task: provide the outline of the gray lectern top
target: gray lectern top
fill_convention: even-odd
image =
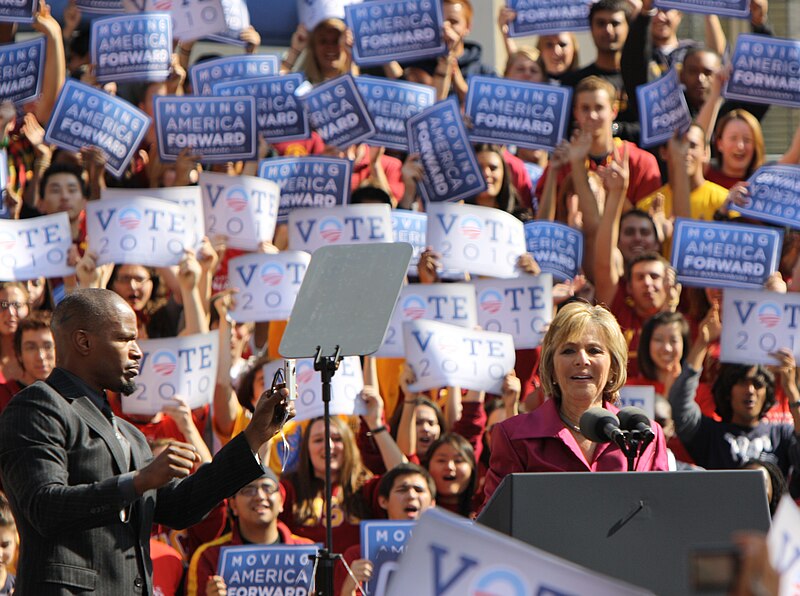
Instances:
[[[318,249],[314,253],[306,273],[279,348],[280,354],[286,358],[315,357],[319,345],[323,356],[333,356],[336,346],[340,347],[340,356],[366,355],[375,352],[382,343],[413,252],[411,245],[406,243],[377,243],[375,244],[331,246]]]

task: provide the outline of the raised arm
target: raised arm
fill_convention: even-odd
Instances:
[[[622,276],[622,258],[617,247],[619,232],[620,221],[624,206],[626,193],[629,179],[628,148],[626,143],[622,158],[618,159],[616,155],[609,166],[598,170],[607,192],[605,209],[595,238],[594,282],[596,290],[596,300],[600,303],[612,304],[618,285]]]

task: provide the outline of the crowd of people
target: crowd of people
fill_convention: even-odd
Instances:
[[[336,566],[336,594],[351,596],[372,576],[373,564],[360,556],[359,522],[371,519],[414,520],[433,505],[473,518],[507,474],[516,472],[625,470],[626,458],[615,443],[598,444],[581,433],[580,416],[597,405],[616,413],[624,385],[655,387],[655,439],[637,460],[636,470],[761,469],[772,513],[784,493],[800,499],[800,404],[795,357],[789,346],[777,346],[773,366],[721,363],[722,288],[682,288],[668,260],[675,217],[738,223],[737,205],[747,194],[747,179],[767,160],[761,123],[769,105],[724,101],[726,39],[718,16],[705,16],[705,40],[679,39],[680,11],[655,8],[652,0],[597,0],[587,17],[597,57],[591,65],[581,61],[576,37],[569,32],[539,37],[536,46],[521,46],[507,32],[515,11],[502,7],[496,19],[508,54],[502,75],[483,61],[480,45],[468,40],[474,18],[471,0],[442,0],[446,53],[438,58],[359,70],[352,57],[353,36],[341,17],[326,18],[310,27],[299,25],[281,62],[281,73],[298,72],[313,86],[345,74],[367,74],[431,85],[439,101],[453,96],[463,105],[472,75],[494,75],[520,81],[572,87],[570,134],[551,152],[483,143],[473,147],[487,189],[464,203],[502,210],[524,221],[559,221],[583,233],[581,274],[552,288],[556,313],[540,348],[517,350],[516,369],[506,372],[499,395],[452,387],[414,393],[415,370],[399,359],[363,358],[365,416],[331,419],[333,549],[343,555],[353,574]],[[12,220],[67,212],[72,232],[74,276],[0,282],[0,409],[18,412],[25,388],[65,382],[61,368],[92,351],[62,337],[71,324],[56,308],[68,296],[99,287],[115,292],[135,316],[132,340],[218,332],[218,374],[212,403],[192,411],[180,397],[155,416],[129,415],[121,407],[125,384],[86,384],[102,396],[90,399],[101,423],[123,419],[142,432],[157,459],[179,444],[194,471],[216,460],[257,418],[259,398],[270,391],[263,366],[276,359],[285,322],[233,321],[236,292],[227,278],[227,261],[243,252],[229,247],[225,237],[205,238],[198,250],[187,250],[176,268],[155,268],[134,264],[97,265],[98,256],[88,249],[85,210],[108,187],[143,189],[197,184],[203,158],[186,149],[174,164],[160,161],[154,128],[149,129],[123,177],[106,172],[103,152],[90,145],[75,153],[47,143],[43,135],[61,87],[69,76],[126,99],[152,117],[155,96],[192,94],[187,68],[214,55],[200,55],[193,41],[176,42],[169,77],[162,82],[99,85],[94,78],[86,18],[72,0],[58,23],[42,0],[32,27],[46,38],[45,75],[39,99],[18,109],[10,101],[0,104],[0,146],[8,154],[4,202]],[[269,466],[188,528],[171,530],[168,517],[156,515],[149,546],[156,594],[225,595],[227,586],[217,571],[221,548],[232,545],[325,543],[325,432],[321,418],[284,425],[290,449],[275,439],[254,451]],[[277,156],[335,155],[353,162],[351,202],[385,203],[395,209],[426,210],[418,189],[425,172],[418,156],[367,144],[331,148],[314,132],[307,140],[259,144],[259,159]],[[676,67],[693,120],[690,130],[649,151],[640,147],[636,87]],[[24,500],[35,496],[14,487],[22,473],[0,439],[0,471],[11,505],[0,499],[0,595],[13,593],[17,525],[25,551],[27,535],[62,539]],[[800,292],[800,235],[787,227],[778,270],[766,282],[764,292]],[[26,594],[60,585],[89,590],[96,580],[79,573],[24,571]],[[407,283],[442,284],[439,247],[426,247]],[[771,36],[767,0],[751,0],[751,32]],[[233,176],[255,173],[256,162],[231,162],[209,168]],[[64,450],[61,475],[41,488],[83,477]],[[285,223],[260,250],[275,253],[289,248]],[[251,27],[240,33],[246,54],[260,52],[260,35]],[[778,162],[800,164],[800,130]],[[61,531],[80,534],[98,522],[75,515]],[[0,22],[0,44],[17,40],[16,24]],[[520,263],[527,273],[538,273],[536,261],[527,255]]]

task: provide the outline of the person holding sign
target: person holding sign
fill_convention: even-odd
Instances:
[[[351,48],[353,42],[352,35],[348,30],[344,21],[338,18],[327,18],[317,24],[307,37],[307,45],[303,46],[304,39],[300,27],[305,27],[301,24],[292,39],[292,47],[295,52],[305,50],[302,60],[295,69],[304,73],[307,80],[315,85],[351,72],[354,67]]]
[[[616,413],[619,389],[625,384],[628,347],[620,327],[613,315],[603,307],[589,305],[583,302],[572,302],[562,307],[553,320],[543,341],[540,371],[542,385],[549,399],[533,412],[516,416],[497,424],[493,431],[490,464],[485,483],[485,498],[490,498],[505,475],[522,472],[597,471],[622,471],[626,469],[626,457],[615,443],[597,444],[581,434],[579,423],[582,415],[591,407],[603,407]],[[666,443],[659,425],[652,425],[656,437],[636,462],[636,471],[668,470]]]

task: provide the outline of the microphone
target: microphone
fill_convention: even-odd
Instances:
[[[581,433],[593,442],[604,443],[613,441],[619,445],[619,441],[624,441],[624,435],[620,428],[620,420],[612,412],[600,407],[594,407],[589,409],[581,416],[580,425]]]
[[[638,434],[642,441],[642,449],[650,443],[656,437],[651,427],[651,421],[645,412],[638,408],[632,406],[628,406],[619,410],[618,417],[622,430],[630,431]]]

